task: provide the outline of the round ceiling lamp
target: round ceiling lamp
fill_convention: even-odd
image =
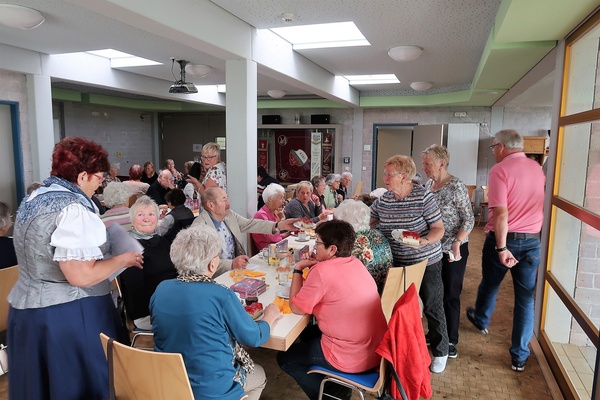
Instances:
[[[208,75],[212,72],[213,68],[212,67],[208,65],[198,64],[188,64],[184,67],[187,73],[196,77],[204,77]]]
[[[415,59],[419,57],[423,51],[423,48],[416,46],[397,46],[389,49],[388,54],[393,60],[400,62],[410,61]]]
[[[416,91],[425,91],[432,87],[432,83],[430,82],[412,82],[410,85],[411,88]]]
[[[45,17],[38,11],[34,9],[12,4],[0,4],[0,24],[13,28],[25,29],[32,29],[38,27],[45,21]]]
[[[284,97],[287,93],[286,91],[277,89],[271,89],[273,90],[268,90],[267,93],[270,97],[278,99]]]

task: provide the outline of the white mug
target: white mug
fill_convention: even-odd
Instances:
[[[309,239],[309,237],[308,233],[304,231],[300,231],[298,234],[298,240],[303,241],[305,241]]]
[[[281,283],[279,285],[279,290],[280,294],[286,297],[288,297],[290,293],[291,282],[289,281],[285,281],[287,282]]]

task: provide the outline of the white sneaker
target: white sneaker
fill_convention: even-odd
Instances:
[[[430,371],[437,374],[441,373],[445,370],[448,357],[448,355],[445,356],[435,357],[434,356],[430,367]]]

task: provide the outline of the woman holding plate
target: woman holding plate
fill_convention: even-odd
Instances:
[[[424,313],[427,318],[433,359],[430,369],[436,374],[444,371],[448,356],[448,338],[443,303],[443,285],[441,273],[442,263],[442,255],[440,241],[445,231],[439,207],[435,199],[435,195],[419,185],[414,184],[412,180],[416,172],[416,166],[411,156],[397,155],[388,159],[384,164],[383,177],[387,191],[371,205],[371,226],[377,226],[389,241],[392,251],[394,267],[409,266],[428,259],[419,294],[424,304]],[[392,232],[398,229],[419,233],[419,246],[414,247],[402,243],[393,238]]]

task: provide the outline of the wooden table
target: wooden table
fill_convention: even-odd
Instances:
[[[291,313],[292,314],[284,314],[274,325],[269,340],[260,347],[276,350],[285,351],[289,348],[311,320],[311,315],[299,315]],[[268,263],[258,254],[250,259],[249,268],[256,266],[256,271],[266,272],[265,279],[268,286],[266,291],[259,296],[259,300],[265,307],[274,301],[278,288],[277,273],[274,267],[268,265]],[[290,236],[288,239],[288,244],[290,248],[298,249],[308,244],[311,251],[315,241],[316,240],[312,239],[306,242],[300,242],[294,237]],[[216,278],[216,281],[225,285],[230,286],[234,283],[232,278],[228,272]]]

